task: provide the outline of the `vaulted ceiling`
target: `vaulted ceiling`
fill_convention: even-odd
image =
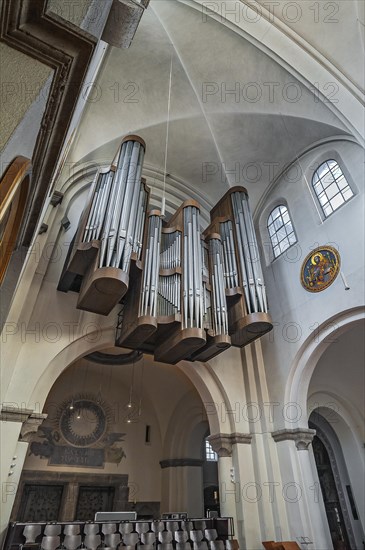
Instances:
[[[111,49],[97,82],[93,83],[93,95],[89,100],[69,160],[81,166],[91,162],[110,163],[123,136],[135,132],[145,139],[147,146],[144,171],[151,189],[153,202],[159,206],[163,185],[170,63],[172,57],[172,80],[166,187],[167,210],[173,211],[188,195],[196,198],[206,211],[220,198],[228,187],[239,184],[247,186],[253,210],[265,191],[282,170],[309,148],[321,141],[353,134],[350,121],[343,113],[344,98],[347,92],[355,101],[361,76],[361,56],[348,58],[361,44],[361,32],[353,32],[357,16],[357,2],[339,2],[339,13],[313,13],[302,3],[301,17],[294,23],[295,15],[281,2],[277,8],[275,23],[266,20],[264,11],[257,11],[255,23],[245,3],[237,2],[213,2],[152,0],[143,17],[131,47],[127,50]],[[313,79],[319,61],[328,73],[332,72],[334,81],[320,81],[317,88],[310,83],[309,72]],[[289,59],[299,45],[304,57],[297,57],[297,66]],[[338,43],[339,36],[347,36],[342,48]],[[280,41],[285,35],[287,50]],[[309,68],[308,47],[313,67]],[[323,34],[320,41],[314,29]],[[224,5],[223,15],[216,13]]]

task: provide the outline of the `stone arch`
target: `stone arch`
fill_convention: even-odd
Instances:
[[[360,547],[364,536],[363,525],[364,510],[363,497],[364,485],[362,481],[364,465],[364,460],[361,445],[351,418],[347,411],[343,409],[343,404],[341,401],[341,409],[335,411],[329,406],[321,406],[313,410],[309,418],[310,426],[316,430],[317,435],[324,445],[328,453],[330,460],[347,534],[352,548]],[[349,501],[349,488],[355,501]],[[355,520],[354,512],[356,514],[359,521]]]
[[[41,411],[51,388],[63,371],[70,365],[87,354],[114,346],[114,341],[115,331],[114,327],[107,326],[99,329],[95,343],[91,342],[94,333],[89,333],[88,338],[80,337],[74,340],[63,348],[53,356],[31,389],[27,407]],[[221,387],[219,387],[206,365],[201,363],[191,363],[187,361],[182,361],[175,367],[182,371],[189,379],[196,389],[201,399],[207,414],[210,430],[212,434],[221,432],[221,425],[219,415],[219,408],[215,406],[218,403],[228,403],[228,399]],[[226,409],[230,410],[228,404]]]
[[[294,403],[300,412],[296,425],[286,420],[286,428],[292,429],[296,427],[307,428],[308,424],[307,401],[309,384],[315,368],[320,358],[324,352],[333,341],[333,339],[345,332],[364,318],[365,308],[362,306],[344,311],[328,319],[319,326],[317,331],[309,337],[306,340],[298,351],[291,367],[285,390],[285,404]]]

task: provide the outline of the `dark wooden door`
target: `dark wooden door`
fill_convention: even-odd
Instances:
[[[62,485],[51,485],[25,484],[20,505],[18,521],[23,522],[55,521],[59,520],[59,516],[64,486]]]
[[[94,519],[95,513],[101,511],[113,511],[113,504],[115,488],[112,487],[84,486],[80,486],[79,491],[75,517],[75,520],[89,521]]]

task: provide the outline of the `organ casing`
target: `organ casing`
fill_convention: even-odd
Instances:
[[[159,210],[148,210],[149,190],[141,176],[146,143],[140,138],[132,135],[125,138],[112,165],[108,168],[98,171],[92,184],[88,201],[66,260],[58,289],[63,291],[74,290],[79,292],[78,308],[107,316],[120,303],[116,335],[116,346],[153,354],[155,360],[174,364],[183,359],[205,361],[232,345],[242,347],[272,329],[272,323],[268,313],[265,289],[256,239],[246,189],[242,187],[231,188],[211,211],[211,224],[202,232],[200,221],[200,206],[195,200],[187,199],[169,220],[165,221]]]

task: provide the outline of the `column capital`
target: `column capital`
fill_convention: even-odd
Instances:
[[[230,434],[225,434],[221,433],[212,435],[207,438],[212,447],[219,457],[228,457],[232,456],[232,446],[235,444],[250,444],[252,439],[252,435],[250,434],[238,433],[237,432]]]
[[[307,428],[297,428],[293,429],[285,429],[279,430],[272,432],[272,436],[275,442],[288,441],[294,441],[298,451],[301,450],[308,450],[308,448],[313,439],[316,434],[316,430]]]
[[[0,414],[0,421],[23,423],[20,431],[19,440],[22,441],[28,442],[31,440],[32,434],[36,433],[39,427],[47,417],[49,415],[40,413],[36,413],[31,409],[12,407],[2,406]]]
[[[31,442],[33,435],[37,432],[39,427],[44,421],[47,418],[48,414],[36,413],[32,413],[25,422],[23,422],[19,438],[20,441]]]

